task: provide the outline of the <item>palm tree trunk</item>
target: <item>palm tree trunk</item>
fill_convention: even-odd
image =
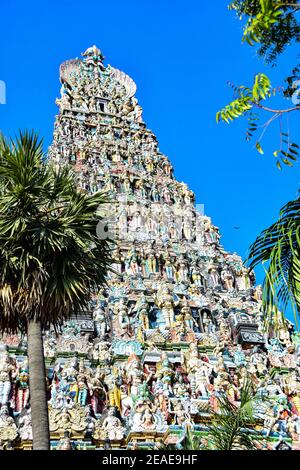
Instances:
[[[41,323],[33,320],[29,320],[27,326],[28,348],[29,380],[30,390],[31,413],[33,433],[33,450],[49,450],[49,444],[50,440],[49,431],[48,409],[46,391],[46,384],[45,369],[43,347],[42,330]]]

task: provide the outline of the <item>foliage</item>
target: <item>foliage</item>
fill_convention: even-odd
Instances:
[[[185,424],[183,435],[180,440],[176,445],[176,449],[181,450],[199,450],[200,448],[200,438],[194,435],[193,432],[192,428],[190,424]]]
[[[256,142],[255,147],[259,153],[264,154],[261,141],[266,131],[273,122],[278,121],[280,141],[279,148],[273,149],[273,154],[276,158],[277,167],[281,170],[282,164],[292,166],[298,157],[298,145],[291,140],[289,133],[289,124],[284,119],[290,113],[300,110],[299,96],[300,80],[300,67],[296,65],[289,76],[285,77],[286,87],[272,88],[270,80],[264,73],[256,74],[252,88],[244,86],[234,86],[234,100],[216,114],[217,122],[223,121],[229,123],[235,119],[245,117],[249,123],[246,133],[246,141],[250,140],[259,128],[259,120],[266,114],[271,115],[261,127],[261,133]],[[300,42],[300,25],[297,20],[296,14],[300,9],[300,5],[297,0],[294,2],[274,0],[235,0],[229,5],[229,9],[235,10],[241,20],[246,19],[242,38],[242,42],[246,42],[251,46],[258,45],[258,55],[264,58],[266,62],[275,65],[277,58],[294,42]],[[277,109],[265,105],[266,101],[281,93],[286,98],[293,99],[295,106]]]
[[[283,53],[288,45],[300,41],[300,26],[295,15],[300,7],[297,1],[277,0],[235,0],[229,6],[229,10],[235,10],[239,18],[242,20],[246,18],[242,40],[252,46],[256,44],[259,46],[258,52],[259,56],[263,57],[267,63],[274,63],[279,55]]]
[[[71,314],[87,308],[91,293],[105,282],[105,276],[110,263],[110,245],[108,240],[99,240],[96,233],[96,227],[99,220],[98,212],[99,206],[106,202],[102,194],[89,195],[76,188],[71,172],[68,168],[56,169],[52,164],[46,164],[41,142],[34,133],[24,132],[14,141],[0,137],[0,326],[1,330],[14,331],[25,328],[27,321],[33,319],[41,322],[43,327],[60,322]]]
[[[231,401],[225,393],[218,398],[218,411],[214,412],[212,424],[209,427],[208,435],[209,447],[214,450],[252,450],[256,449],[255,439],[259,433],[252,429],[255,424],[255,409],[261,402],[262,398],[257,396],[253,392],[251,380],[247,379],[240,390],[240,402],[236,404]]]
[[[249,261],[250,267],[253,268],[261,263],[267,263],[266,275],[263,287],[263,305],[266,323],[269,326],[273,326],[275,330],[283,320],[282,315],[279,313],[286,310],[289,304],[291,305],[293,310],[295,319],[298,327],[297,317],[300,313],[300,198],[287,204],[281,209],[279,220],[260,234],[250,248]]]

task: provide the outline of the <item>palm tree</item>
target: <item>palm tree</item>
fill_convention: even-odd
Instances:
[[[300,197],[295,200],[288,203],[281,209],[279,220],[262,232],[257,238],[250,248],[250,253],[248,258],[249,266],[252,269],[261,263],[267,263],[268,267],[265,269],[266,275],[263,287],[263,305],[265,316],[265,322],[268,329],[271,325],[276,332],[280,324],[284,323],[284,319],[283,315],[290,304],[292,306],[297,327],[298,327],[298,318],[300,311]]]
[[[242,450],[240,449],[252,450],[257,449],[254,438],[258,436],[258,432],[250,428],[256,423],[255,413],[258,409],[262,401],[261,397],[254,394],[252,390],[252,383],[248,379],[243,385],[240,391],[240,402],[237,404],[232,403],[225,393],[218,398],[218,411],[214,412],[212,423],[209,427],[207,439],[209,443],[209,448],[213,450]]]
[[[49,434],[45,371],[42,335],[43,329],[52,325],[56,326],[73,314],[88,307],[90,294],[105,283],[105,276],[110,263],[110,244],[108,240],[100,240],[96,233],[98,207],[106,201],[100,193],[89,195],[77,189],[70,170],[66,168],[58,169],[46,162],[42,147],[42,143],[34,133],[24,132],[14,141],[0,137],[0,330],[10,332],[22,331],[27,333],[30,381],[31,408],[33,431],[33,449],[49,450]]]

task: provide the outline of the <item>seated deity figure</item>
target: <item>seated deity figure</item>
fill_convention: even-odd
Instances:
[[[184,382],[184,378],[182,374],[177,372],[176,371],[174,380],[175,382],[173,386],[173,392],[175,397],[178,398],[182,399],[188,397],[189,393],[188,392],[188,384]]]
[[[29,409],[25,409],[21,414],[18,419],[18,425],[20,438],[25,441],[34,439],[33,438],[32,429],[31,410]]]
[[[143,414],[142,415],[140,423],[140,426],[142,429],[149,430],[155,429],[156,425],[153,411],[147,408],[146,408]]]
[[[181,400],[177,400],[173,405],[173,411],[170,411],[171,414],[174,414],[173,424],[181,426],[183,426],[187,424],[191,425],[192,421],[190,413],[188,413],[185,409],[183,402]]]
[[[272,380],[269,376],[266,380],[265,389],[265,391],[270,398],[276,397],[279,398],[283,398],[286,396],[285,395],[278,381],[274,380]]]
[[[279,340],[285,347],[289,347],[292,344],[289,331],[288,328],[287,323],[283,317],[282,313],[278,312],[276,316],[277,331],[276,334]]]
[[[253,353],[250,357],[250,362],[254,364],[256,368],[257,372],[257,374],[262,376],[266,375],[267,371],[267,357],[262,353],[255,349]]]
[[[0,441],[5,440],[13,441],[17,437],[18,433],[17,427],[14,420],[9,414],[9,410],[7,405],[2,405],[0,409]]]
[[[111,441],[117,440],[121,440],[124,436],[125,430],[120,420],[116,415],[116,408],[111,406],[108,410],[108,414],[106,418],[104,420],[102,424],[102,429],[105,433],[108,439],[113,440]]]
[[[12,379],[15,374],[15,367],[10,360],[9,355],[6,351],[1,354],[0,363],[0,405],[6,405],[9,400],[12,388]]]

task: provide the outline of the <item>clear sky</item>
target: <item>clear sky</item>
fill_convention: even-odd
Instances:
[[[34,128],[45,138],[45,149],[51,142],[56,107],[55,100],[59,95],[59,64],[65,60],[77,57],[88,47],[95,44],[102,49],[108,63],[125,71],[136,81],[138,88],[137,96],[144,109],[144,118],[148,127],[156,133],[162,150],[172,161],[177,179],[187,182],[196,195],[198,203],[204,203],[206,213],[221,230],[224,247],[245,257],[250,244],[261,230],[276,220],[280,206],[296,197],[299,186],[299,167],[285,169],[281,172],[276,168],[273,155],[260,155],[244,139],[245,123],[239,122],[229,126],[215,123],[215,112],[230,100],[231,92],[226,83],[230,81],[236,84],[250,84],[254,74],[264,70],[264,64],[258,61],[254,49],[241,44],[242,24],[227,8],[228,0],[205,1],[195,0],[73,0],[5,0],[1,5],[0,50],[0,79],[5,81],[7,88],[7,105],[0,105],[0,128],[6,135],[14,135],[18,129]],[[282,78],[294,65],[291,53],[281,59],[276,69],[268,70],[274,85],[280,84]],[[265,141],[267,145],[278,141],[278,128],[276,132],[268,131]],[[292,126],[296,134],[300,127],[295,116]]]

